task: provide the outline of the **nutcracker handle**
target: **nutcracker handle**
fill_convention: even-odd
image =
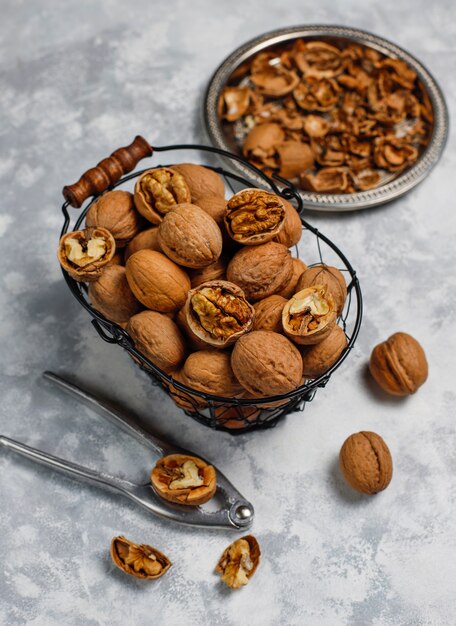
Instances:
[[[133,170],[141,159],[152,155],[153,149],[147,141],[142,137],[138,135],[130,145],[125,147],[120,148],[113,152],[110,157],[104,159],[98,163],[96,167],[90,169],[85,172],[76,183],[64,187],[62,191],[64,197],[72,207],[79,208],[85,200],[91,196],[99,194],[104,191],[111,185],[117,181],[125,174]]]

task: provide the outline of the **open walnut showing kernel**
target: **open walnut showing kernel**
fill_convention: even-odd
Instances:
[[[142,579],[157,579],[164,575],[172,565],[170,560],[162,553],[155,548],[145,544],[136,544],[122,536],[118,536],[112,540],[110,552],[113,561],[117,567],[127,574]]]
[[[252,305],[248,303],[241,288],[231,282],[218,280],[203,283],[189,292],[184,309],[186,322],[192,333],[207,344],[211,346],[222,348],[232,343],[253,327],[254,309]]]
[[[327,337],[335,325],[336,319],[336,306],[332,296],[324,285],[314,285],[295,294],[284,307],[282,315],[282,322],[285,333],[297,344],[316,344]]]
[[[251,535],[247,535],[237,540],[228,546],[223,553],[218,563],[215,572],[221,575],[221,580],[226,584],[233,589],[237,589],[247,584],[257,568],[260,560],[260,547],[255,537]]]
[[[92,282],[97,280],[100,276],[105,266],[110,262],[114,255],[116,246],[114,238],[109,231],[104,228],[98,227],[67,233],[61,237],[58,252],[58,258],[61,265],[74,280]]]
[[[214,467],[197,457],[181,454],[173,454],[160,458],[151,472],[151,483],[158,495],[171,502],[192,506],[196,506],[204,503],[211,499],[216,490],[216,473]]]
[[[138,179],[135,185],[134,196],[134,201],[137,209],[148,221],[154,224],[158,224],[162,221],[163,217],[171,208],[177,204],[189,202],[191,198],[189,188],[183,176],[179,173],[169,168],[164,167],[149,170],[143,173]]]
[[[271,240],[277,235],[283,227],[285,218],[285,206],[281,198],[275,194],[257,189],[249,188],[234,195],[227,203],[224,221],[229,235],[237,242],[247,245],[257,245]]]

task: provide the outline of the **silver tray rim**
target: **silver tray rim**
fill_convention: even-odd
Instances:
[[[323,211],[349,211],[366,209],[392,201],[407,193],[425,179],[440,159],[449,136],[449,119],[448,110],[443,93],[437,82],[427,68],[411,54],[391,41],[365,30],[335,25],[316,24],[284,28],[265,33],[245,43],[232,52],[217,68],[210,80],[205,94],[203,111],[205,128],[210,141],[217,147],[230,152],[231,148],[225,137],[217,112],[217,105],[220,93],[234,70],[249,57],[268,47],[303,37],[338,37],[369,46],[388,56],[401,59],[414,69],[428,92],[434,111],[434,128],[429,144],[412,167],[406,170],[390,182],[371,190],[349,194],[322,194],[299,190],[304,206],[308,210]],[[232,162],[230,166],[262,188],[264,182],[241,163]]]

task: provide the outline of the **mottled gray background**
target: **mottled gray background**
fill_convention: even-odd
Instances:
[[[340,245],[359,272],[365,298],[365,317],[359,340],[350,358],[304,413],[291,415],[274,430],[234,438],[205,428],[181,413],[135,366],[124,352],[99,340],[88,318],[66,288],[54,255],[61,223],[61,187],[77,178],[86,168],[141,133],[156,145],[203,139],[199,109],[208,77],[230,51],[253,36],[280,26],[310,23],[336,23],[369,29],[407,48],[429,67],[445,91],[451,113],[455,114],[456,18],[454,1],[278,0],[246,0],[242,2],[80,0],[0,1],[0,259],[0,399],[0,432],[83,463],[135,478],[151,466],[147,453],[89,411],[44,386],[39,377],[44,368],[67,374],[130,407],[157,429],[215,460],[256,506],[254,531],[263,549],[263,562],[251,584],[237,593],[222,589],[212,569],[232,533],[188,529],[158,521],[129,503],[0,451],[0,624],[45,626],[150,624],[185,625],[449,625],[456,623],[455,415],[455,173],[454,133],[442,160],[430,178],[408,196],[382,209],[341,216],[312,215],[312,221]],[[398,329],[408,331],[422,342],[430,361],[430,379],[414,398],[393,401],[376,391],[366,375],[366,362],[373,345]],[[353,494],[341,481],[335,460],[345,436],[360,429],[375,430],[390,444],[396,469],[390,489],[372,499]],[[120,533],[157,546],[168,554],[175,565],[164,579],[150,585],[130,580],[112,566],[107,552],[111,537]]]

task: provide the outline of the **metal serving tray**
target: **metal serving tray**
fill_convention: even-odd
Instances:
[[[433,131],[429,142],[414,165],[398,174],[390,177],[380,186],[371,190],[349,194],[322,194],[299,190],[306,209],[322,211],[345,211],[365,209],[391,201],[408,192],[425,178],[440,159],[448,136],[448,112],[442,91],[430,73],[419,61],[406,51],[393,43],[366,31],[338,26],[310,25],[277,30],[262,35],[237,48],[216,70],[208,86],[204,103],[204,116],[206,129],[210,140],[216,147],[240,154],[240,146],[233,133],[229,133],[217,115],[217,106],[220,94],[236,68],[260,51],[301,38],[325,40],[336,45],[342,41],[350,41],[368,46],[387,56],[401,59],[416,71],[419,79],[427,91],[433,107],[434,119]],[[262,186],[264,182],[240,162],[231,162],[231,167],[243,176],[248,176],[257,186]]]

